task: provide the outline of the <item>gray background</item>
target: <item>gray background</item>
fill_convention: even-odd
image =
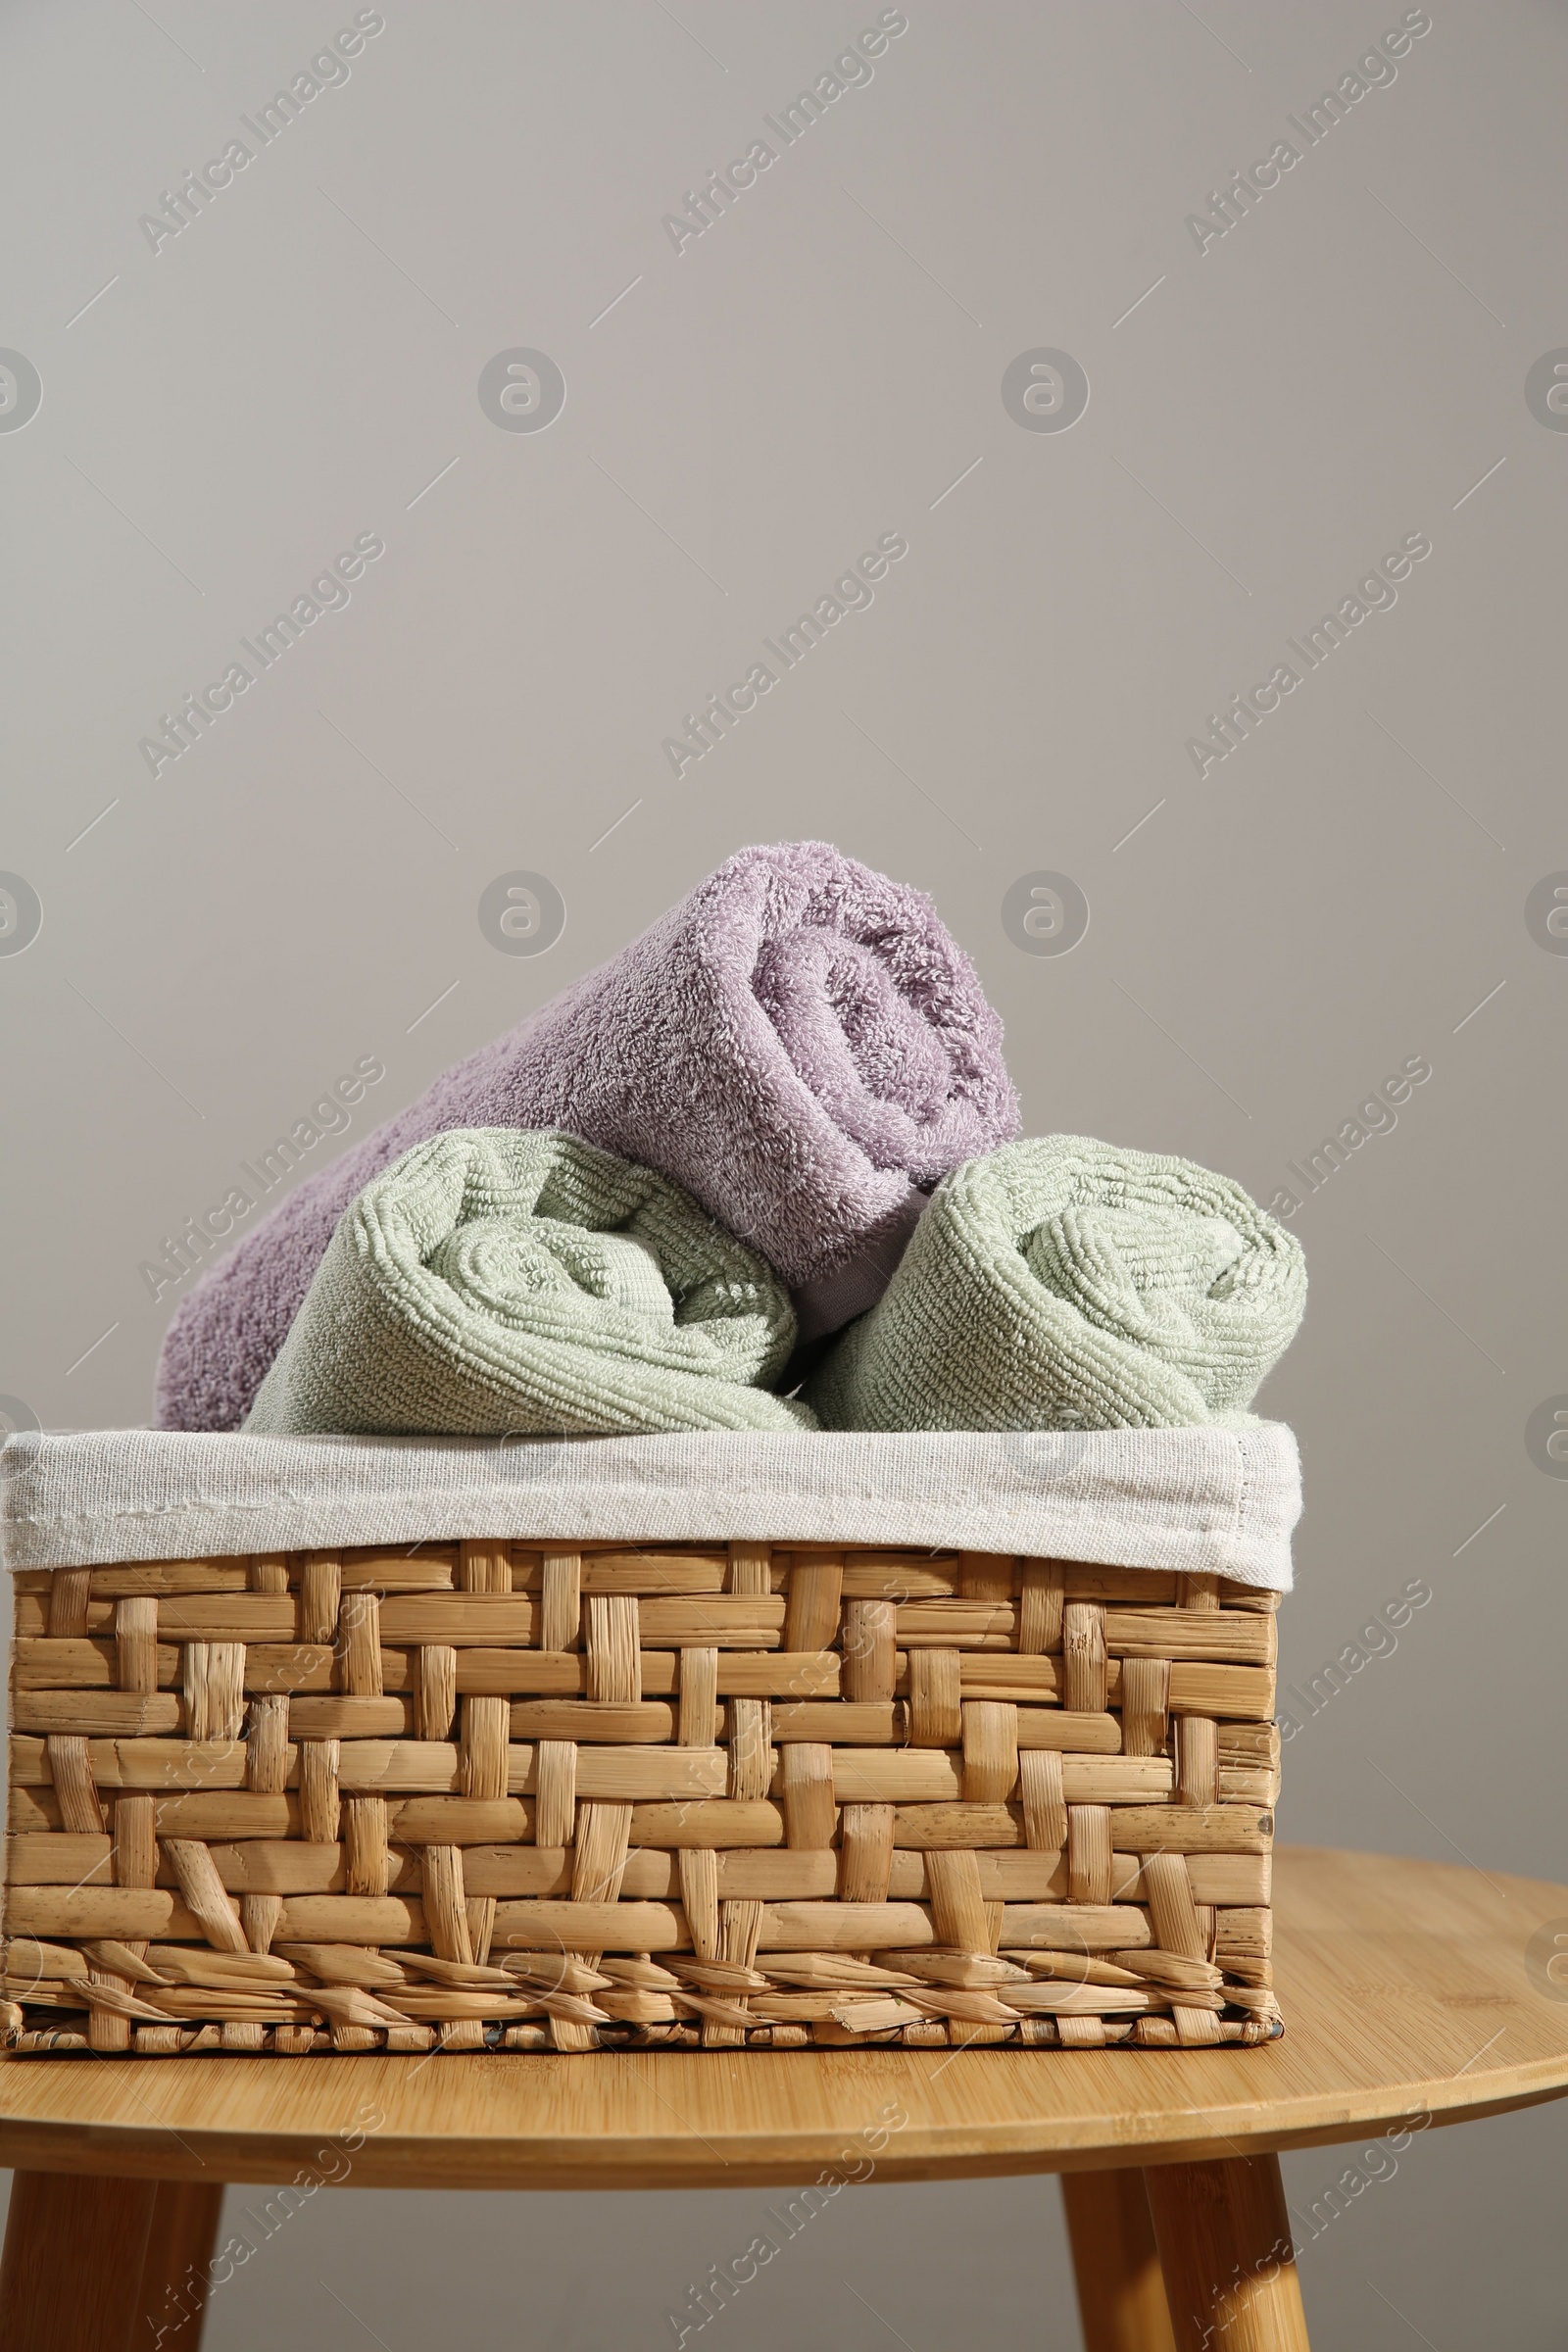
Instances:
[[[0,1386],[50,1427],[145,1421],[163,1321],[137,1270],[360,1054],[386,1061],[353,1135],[630,937],[741,843],[816,835],[933,892],[1004,1016],[1029,1123],[1193,1154],[1264,1198],[1407,1056],[1434,1074],[1295,1216],[1312,1268],[1307,1325],[1263,1401],[1301,1434],[1310,1498],[1284,1633],[1286,1680],[1311,1674],[1413,1576],[1434,1598],[1288,1748],[1284,1834],[1568,1879],[1550,1727],[1561,1704],[1563,1487],[1526,1455],[1529,1413],[1568,1385],[1560,1188],[1563,961],[1526,932],[1526,894],[1568,858],[1547,695],[1560,651],[1567,445],[1525,407],[1527,368],[1568,339],[1560,144],[1568,36],[1560,8],[1433,0],[1431,32],[1239,225],[1200,256],[1184,220],[1401,17],[1397,5],[908,5],[909,29],[715,227],[677,255],[660,221],[876,17],[844,1],[610,0],[565,10],[388,0],[385,29],[204,215],[154,256],[137,220],[350,20],[314,1],[12,4],[0,91],[9,259],[0,338],[39,369],[43,407],[0,445],[8,734],[0,858],[40,895],[42,933],[0,966],[6,1211]],[[559,2348],[670,2341],[664,2309],[752,2234],[748,2198],[412,2198],[347,2193],[312,2203],[214,2303],[212,2345],[474,2342],[502,2328]],[[1564,2120],[1553,2110],[1424,2138],[1303,2255],[1315,2343],[1553,2346],[1562,2339]],[[1028,2182],[879,2189],[845,2199],[719,2323],[729,2348],[1076,2344],[1055,2190]],[[675,781],[660,743],[884,532],[911,552],[721,747]],[[364,530],[387,543],[353,594],[155,782],[137,743]],[[1242,749],[1200,780],[1184,742],[1410,532],[1433,554]],[[484,886],[516,867],[548,874],[567,905],[564,935],[536,962],[496,954],[475,920]],[[565,410],[544,433],[500,432],[478,406],[480,368],[514,345],[545,350],[565,373]],[[1070,433],[1024,432],[1002,407],[1003,369],[1039,345],[1072,353],[1093,390]],[[1004,893],[1041,867],[1074,877],[1093,918],[1070,956],[1024,956],[1002,930]],[[1302,2215],[1340,2166],[1326,2150],[1286,2165]]]

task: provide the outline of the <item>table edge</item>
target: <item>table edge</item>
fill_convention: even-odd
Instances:
[[[779,2147],[777,2134],[759,2134],[765,2146],[750,2159],[743,2138],[731,2163],[692,2150],[690,2135],[637,2143],[622,2156],[613,2141],[600,2139],[585,2159],[582,2140],[537,2139],[499,2141],[491,2135],[368,2137],[340,2180],[322,2179],[313,2165],[328,2131],[185,2131],[172,2149],[170,2126],[112,2127],[0,2117],[0,2167],[36,2172],[82,2172],[104,2177],[275,2184],[309,2170],[319,2184],[375,2188],[480,2188],[546,2191],[801,2185],[830,2172],[842,2184],[842,2131],[802,2132],[797,2146]],[[1261,2103],[1254,2120],[1232,2110],[1190,2114],[1192,2129],[1179,2138],[1152,2134],[1108,2142],[1088,2126],[1080,2139],[1069,2132],[1045,2146],[1028,2125],[915,2131],[877,2157],[875,2179],[883,2183],[1133,2168],[1340,2144],[1409,2122],[1424,2111],[1420,2095],[1393,2106],[1385,2096],[1342,2103],[1284,2128],[1271,2128]],[[1430,2112],[1433,2128],[1479,2120],[1568,2097],[1568,2081],[1537,2081],[1499,2095],[1478,2082],[1473,2098]]]

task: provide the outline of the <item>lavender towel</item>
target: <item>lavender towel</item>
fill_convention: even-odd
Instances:
[[[768,1259],[793,1289],[802,1340],[832,1331],[875,1303],[924,1204],[923,1187],[1017,1134],[1017,1101],[1002,1060],[1000,1022],[929,899],[816,842],[743,849],[639,939],[505,1036],[447,1072],[414,1104],[298,1188],[188,1294],[167,1333],[159,1370],[158,1418],[164,1429],[221,1430],[239,1426],[280,1347],[342,1212],[365,1185],[414,1144],[459,1126],[561,1127],[675,1178],[719,1221]]]

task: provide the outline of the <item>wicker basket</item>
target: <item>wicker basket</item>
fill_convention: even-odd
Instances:
[[[1259,2042],[1280,2031],[1269,1963],[1276,1594],[1220,1579],[984,1554],[741,1544],[555,1550],[493,1542],[18,1572],[3,2035],[13,2052],[564,2050],[876,2043],[1166,2046]]]

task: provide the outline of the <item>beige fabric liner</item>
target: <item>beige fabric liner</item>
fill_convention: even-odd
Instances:
[[[11,1569],[479,1538],[563,1542],[712,1542],[732,1539],[998,1551],[1178,1572],[1216,1572],[1244,1583],[1286,1591],[1292,1585],[1291,1535],[1300,1511],[1299,1462],[1294,1434],[1281,1424],[1246,1420],[1233,1426],[1079,1434],[690,1434],[628,1438],[493,1441],[184,1434],[135,1430],[17,1436],[0,1456],[0,1554]]]

